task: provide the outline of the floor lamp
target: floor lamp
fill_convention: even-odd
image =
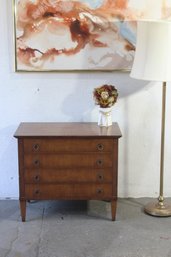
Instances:
[[[138,21],[137,34],[137,40],[135,56],[133,65],[130,76],[137,79],[152,81],[162,81],[163,85],[162,92],[162,107],[161,130],[161,148],[160,171],[160,187],[158,201],[147,204],[144,209],[146,213],[155,216],[171,216],[171,205],[166,204],[164,200],[163,192],[164,170],[164,154],[165,132],[165,114],[166,92],[166,82],[171,80],[171,22],[159,20],[157,21]]]

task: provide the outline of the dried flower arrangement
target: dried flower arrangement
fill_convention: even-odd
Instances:
[[[95,100],[95,102],[98,106],[99,104],[101,108],[107,108],[113,106],[116,102],[118,97],[118,93],[116,88],[114,86],[105,84],[100,87],[94,89],[93,95]]]

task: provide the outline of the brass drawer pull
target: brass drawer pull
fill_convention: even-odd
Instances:
[[[102,181],[104,178],[103,174],[97,174],[97,176],[98,180]]]
[[[39,175],[35,175],[34,178],[34,179],[36,182],[40,181],[40,176]]]
[[[97,194],[99,194],[99,195],[103,193],[103,189],[99,188],[97,190]]]
[[[36,195],[39,195],[40,193],[39,189],[36,189],[35,192]]]
[[[97,150],[102,151],[104,150],[104,145],[100,143],[100,144],[97,145]]]
[[[33,150],[36,151],[38,151],[40,147],[39,148],[39,144],[34,144],[33,146]]]
[[[97,159],[97,164],[98,166],[102,166],[103,164],[103,160],[99,159],[98,161]]]
[[[40,147],[39,148],[39,144],[34,144],[33,146],[33,150],[36,151],[38,151]]]
[[[36,167],[39,166],[40,163],[39,160],[35,159],[37,160],[33,160],[35,161],[33,162]]]

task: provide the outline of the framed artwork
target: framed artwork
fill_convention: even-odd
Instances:
[[[136,37],[136,20],[144,18],[160,18],[165,15],[166,18],[170,17],[170,11],[171,1],[158,0],[156,5],[156,0],[76,0],[14,0],[14,12],[15,54],[15,65],[16,71],[80,71],[84,70],[91,71],[99,70],[103,71],[124,70],[128,70],[131,68],[134,56]]]

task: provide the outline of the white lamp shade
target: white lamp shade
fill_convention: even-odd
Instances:
[[[134,78],[145,80],[156,81],[171,81],[171,22],[165,21],[138,21],[137,34],[137,41],[134,61],[132,69],[130,76]]]

